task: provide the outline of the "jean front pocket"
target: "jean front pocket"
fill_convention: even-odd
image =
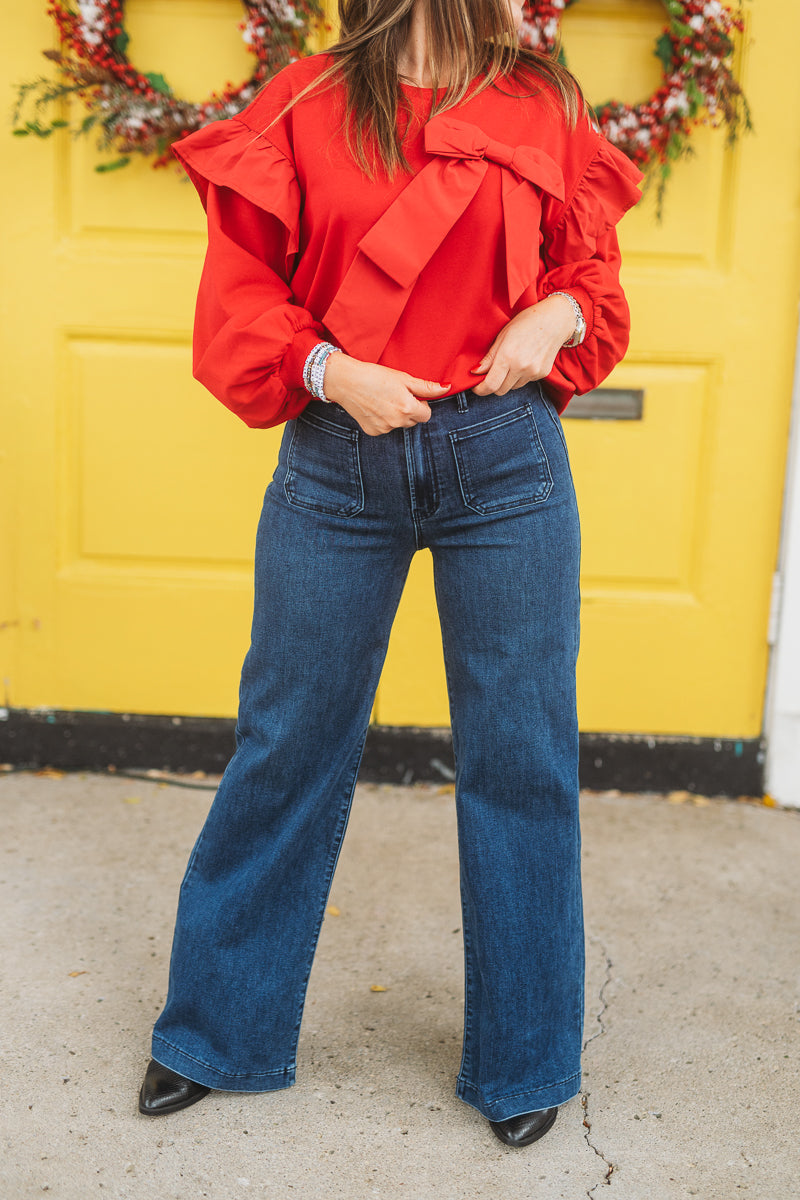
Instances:
[[[364,504],[363,484],[360,463],[358,430],[339,425],[309,412],[305,412],[296,419],[288,452],[284,489],[287,500],[297,507],[337,516],[352,516],[362,511]]]
[[[554,485],[549,463],[541,441],[531,405],[527,404],[479,423],[449,432],[464,504],[482,515],[539,504],[547,499]]]

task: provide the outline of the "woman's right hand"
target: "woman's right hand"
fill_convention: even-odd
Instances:
[[[436,398],[447,394],[451,386],[417,378],[402,371],[352,358],[342,351],[329,355],[325,365],[324,390],[327,397],[338,404],[353,417],[365,433],[372,436],[383,434],[397,428],[407,428],[430,420],[431,410],[426,398]]]

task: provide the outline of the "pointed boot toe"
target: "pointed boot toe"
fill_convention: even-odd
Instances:
[[[139,1112],[146,1115],[161,1115],[185,1108],[197,1102],[211,1090],[174,1072],[152,1059],[148,1066],[139,1096]]]
[[[496,1122],[488,1121],[495,1135],[505,1144],[517,1148],[529,1145],[545,1135],[553,1125],[556,1119],[558,1108],[555,1107],[515,1116],[503,1121]]]

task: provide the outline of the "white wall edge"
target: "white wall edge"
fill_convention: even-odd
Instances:
[[[767,793],[781,806],[800,807],[800,329],[799,325],[795,367],[790,432],[787,457],[782,525],[778,563],[780,604],[776,628],[776,640],[772,650],[765,706],[766,765],[765,784]]]

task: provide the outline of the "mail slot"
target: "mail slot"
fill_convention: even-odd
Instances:
[[[583,395],[574,397],[570,402],[563,416],[570,419],[615,420],[642,420],[643,411],[644,389],[629,389],[597,388]]]

